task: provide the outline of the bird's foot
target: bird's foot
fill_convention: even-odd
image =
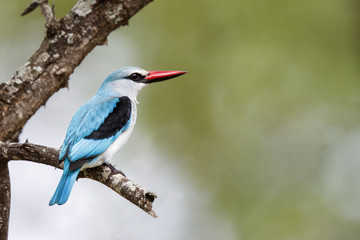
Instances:
[[[120,174],[125,177],[127,176],[122,172],[122,171],[115,168],[112,164],[105,163],[103,164],[111,169],[111,173],[109,175],[107,179],[107,181],[110,180],[110,177],[115,174]]]

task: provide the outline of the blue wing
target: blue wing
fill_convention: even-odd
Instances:
[[[70,163],[83,160],[94,158],[105,151],[115,140],[121,133],[127,129],[131,120],[131,100],[127,97],[115,98],[103,100],[100,100],[95,97],[79,109],[75,114],[68,129],[67,134],[62,147],[59,159],[62,160],[66,158],[70,161]]]
[[[103,152],[112,144],[119,135],[129,127],[131,120],[131,100],[127,97],[104,99],[100,96],[96,95],[76,112],[70,123],[60,154],[59,159],[64,161],[64,169],[63,174],[54,194],[48,205],[60,204],[64,204],[68,199],[72,188],[83,164],[90,161]]]

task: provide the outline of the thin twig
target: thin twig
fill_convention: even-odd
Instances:
[[[55,23],[54,8],[48,4],[48,0],[34,0],[24,11],[21,15],[22,16],[23,16],[31,12],[37,8],[39,5],[44,16],[46,21],[46,25],[44,25],[48,28],[52,28]]]
[[[31,4],[30,2],[30,5],[25,9],[21,15],[22,16],[23,16],[31,12],[37,8],[39,4],[38,1],[34,0]]]

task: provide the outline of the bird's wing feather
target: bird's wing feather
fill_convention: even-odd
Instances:
[[[69,147],[74,140],[75,138],[75,133],[79,127],[83,120],[87,114],[91,105],[92,98],[89,102],[81,106],[78,110],[74,115],[71,121],[67,130],[66,136],[62,145],[59,158],[61,162],[65,159],[69,150]]]
[[[68,157],[70,162],[74,162],[78,160],[93,158],[102,153],[109,147],[122,132],[126,130],[129,124],[131,115],[131,100],[127,97],[123,97],[119,98],[115,98],[104,101],[90,101],[81,108],[79,110],[74,116],[72,121],[74,125],[70,126],[62,148],[67,147],[66,151],[62,149],[63,156]]]
[[[81,140],[72,147],[70,152],[69,152],[68,156],[71,162],[74,162],[81,159],[87,159],[95,157],[100,154],[104,152],[111,144],[115,139],[116,139],[117,135],[113,135],[115,136],[109,138],[98,140],[81,139]]]

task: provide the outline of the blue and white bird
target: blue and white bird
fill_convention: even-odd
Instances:
[[[187,72],[179,71],[146,71],[140,68],[134,67],[125,67],[111,73],[105,80],[95,95],[76,112],[71,121],[67,131],[65,139],[62,146],[59,158],[60,162],[64,161],[63,173],[55,192],[49,203],[50,206],[56,204],[63,205],[68,199],[72,188],[81,169],[90,168],[110,163],[110,160],[113,156],[125,143],[128,139],[133,129],[136,122],[137,114],[136,104],[138,103],[136,97],[142,88],[151,83],[163,81],[169,79],[185,74]]]

